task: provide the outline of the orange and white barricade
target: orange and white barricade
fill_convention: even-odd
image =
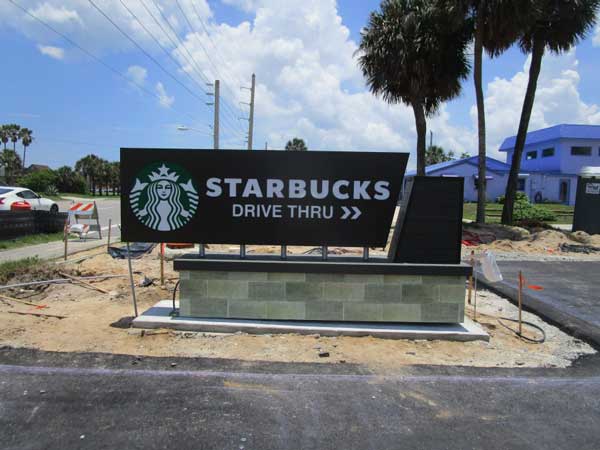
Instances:
[[[74,232],[87,239],[87,235],[92,232],[97,232],[100,239],[102,239],[101,229],[98,210],[96,202],[75,202],[68,210],[71,224],[70,231]],[[74,226],[76,225],[82,225],[80,226]]]

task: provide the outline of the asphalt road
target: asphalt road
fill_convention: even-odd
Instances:
[[[111,220],[111,241],[120,236],[120,200],[116,199],[97,199],[97,203],[103,236],[102,240],[98,239],[95,233],[90,235],[90,239],[83,241],[73,237],[69,240],[68,255],[92,248],[106,242],[109,219]],[[0,251],[0,262],[8,261],[30,257],[38,257],[42,259],[51,259],[58,258],[64,255],[64,245],[62,241],[56,241],[48,243],[17,248],[18,249]],[[60,212],[67,212],[73,201],[67,200],[58,202]],[[80,201],[94,201],[87,199],[83,199]]]
[[[0,360],[10,364],[0,365],[0,448],[7,449],[116,449],[278,449],[461,449],[474,448],[497,449],[600,449],[600,378],[597,370],[550,369],[544,371],[449,368],[412,368],[409,374],[383,377],[366,374],[359,369],[342,365],[278,365],[204,361],[210,368],[192,367],[198,364],[178,360],[177,366],[171,367],[171,360],[145,359],[134,366],[135,359],[104,361],[102,356],[75,357],[53,356],[37,359],[36,368],[0,355]],[[39,367],[50,360],[53,367]]]
[[[558,262],[540,261],[499,261],[499,266],[504,278],[503,282],[490,285],[490,287],[515,301],[517,297],[518,277],[518,272],[522,271],[526,281],[526,285],[537,285],[544,289],[540,291],[524,289],[523,304],[543,317],[559,325],[578,337],[600,346],[600,261],[562,261]]]

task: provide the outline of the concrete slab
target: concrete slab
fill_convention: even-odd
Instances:
[[[233,333],[239,331],[255,334],[295,333],[302,334],[319,334],[323,336],[370,336],[391,339],[419,339],[430,340],[471,341],[480,340],[489,342],[489,335],[476,324],[467,318],[463,324],[424,324],[378,323],[328,322],[286,321],[245,320],[233,319],[211,319],[184,317],[171,317],[172,301],[163,299],[133,321],[133,327],[146,329],[167,328],[184,331]]]

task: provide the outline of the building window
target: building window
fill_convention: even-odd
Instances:
[[[537,151],[530,151],[526,153],[526,160],[532,160],[537,158]]]
[[[520,178],[518,179],[517,190],[523,192],[525,191],[525,184],[526,180],[524,178]]]
[[[542,157],[551,157],[555,155],[555,149],[553,148],[547,148],[542,150]]]
[[[575,146],[571,147],[571,155],[576,156],[591,156],[592,152],[592,147],[588,146]]]

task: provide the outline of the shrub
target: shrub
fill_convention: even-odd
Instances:
[[[519,191],[516,195],[513,214],[513,221],[517,223],[522,222],[526,223],[529,222],[536,223],[556,220],[556,215],[549,210],[541,206],[535,205],[530,203],[525,193]],[[504,196],[498,197],[498,203],[504,204]]]
[[[42,170],[40,171],[32,172],[26,175],[19,180],[19,184],[22,186],[37,192],[40,193],[44,193],[53,187],[55,188],[56,180],[56,174],[51,170]]]

